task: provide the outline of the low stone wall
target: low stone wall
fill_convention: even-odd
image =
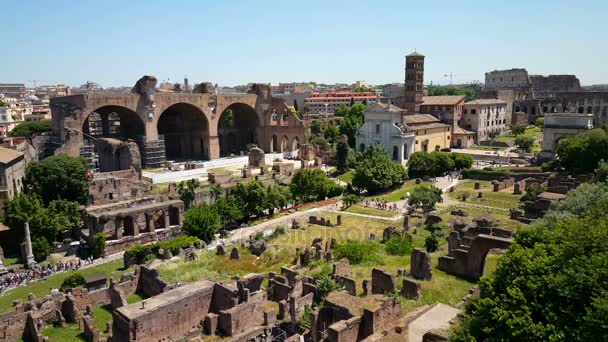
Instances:
[[[144,266],[140,266],[138,274],[139,278],[137,286],[137,290],[142,293],[147,297],[152,297],[164,292],[169,289],[169,284],[168,284],[160,278],[158,271],[154,269],[150,269]]]
[[[249,328],[254,327],[258,327],[264,323],[264,314],[263,305],[267,295],[261,290],[250,296],[249,301],[238,305],[229,309],[219,311],[218,324],[218,330],[226,336],[232,336],[244,332]]]
[[[497,192],[508,188],[514,186],[515,182],[514,178],[509,177],[509,178],[498,180],[500,181],[494,181],[492,182],[493,188],[493,192]]]

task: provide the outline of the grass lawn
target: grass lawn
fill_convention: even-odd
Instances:
[[[532,137],[536,140],[542,140],[543,136],[543,133],[540,127],[528,127],[523,134],[519,135],[522,136],[528,136]],[[514,141],[516,137],[511,133],[509,133],[502,136],[496,138],[496,141],[501,142],[507,142]]]
[[[415,187],[421,185],[425,186],[429,186],[433,183],[429,182],[423,182],[418,185],[415,184],[415,180],[413,178],[412,180],[408,180],[399,188],[390,192],[383,194],[372,196],[366,197],[370,200],[374,200],[377,199],[382,200],[386,200],[390,202],[400,201],[408,192],[412,193]]]
[[[337,176],[337,179],[346,183],[352,183],[352,182],[354,175],[354,170],[350,170],[346,172]]]
[[[507,147],[497,146],[488,146],[474,145],[469,147],[466,149],[473,150],[494,151],[502,151],[507,149]]]
[[[162,278],[170,283],[181,282],[189,283],[204,279],[219,281],[233,278],[235,276],[242,276],[251,273],[265,273],[271,271],[279,272],[281,266],[287,265],[293,258],[295,254],[295,250],[291,251],[279,249],[269,249],[259,258],[250,253],[248,249],[240,247],[240,244],[226,247],[226,255],[222,256],[215,255],[215,251],[209,251],[202,254],[194,262],[187,262],[183,260],[178,260],[167,262],[157,268]],[[233,246],[238,248],[240,252],[240,259],[236,260],[232,260],[228,257]]]
[[[490,181],[484,181],[466,180],[456,186],[455,191],[447,194],[453,200],[462,201],[458,197],[460,191],[466,191],[470,193],[470,197],[464,202],[467,203],[482,205],[498,208],[509,209],[519,208],[522,204],[520,201],[521,195],[516,195],[512,193],[512,189],[507,189],[497,192],[492,191],[493,187]],[[478,190],[474,190],[474,185],[477,181],[481,184],[481,188]],[[478,192],[483,192],[483,198],[478,200],[477,196]]]
[[[134,294],[129,296],[126,299],[127,303],[130,304],[136,303],[141,301],[146,298],[139,294]]]
[[[42,331],[43,336],[49,337],[49,342],[77,342],[86,341],[82,333],[80,332],[78,324],[67,324],[65,328],[59,327],[49,326],[45,326]]]
[[[17,299],[21,299],[22,301],[26,301],[29,293],[33,293],[38,298],[43,297],[50,294],[50,288],[60,288],[61,285],[64,279],[75,271],[71,271],[54,275],[49,277],[45,280],[33,282],[27,286],[22,286],[6,292],[0,299],[0,313],[8,311],[12,308],[12,302]],[[123,270],[123,260],[118,260],[99,265],[86,269],[81,270],[80,273],[86,276],[96,273],[103,272],[108,276],[112,276],[118,278],[129,270]]]
[[[398,212],[394,212],[382,210],[374,208],[371,208],[359,205],[352,205],[343,211],[348,212],[362,214],[377,216],[384,217],[394,217],[399,215],[399,213]]]
[[[112,321],[112,310],[111,305],[104,305],[102,306],[96,306],[93,310],[93,317],[95,324],[100,331],[102,335],[108,335],[107,322]]]

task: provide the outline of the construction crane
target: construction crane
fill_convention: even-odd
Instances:
[[[457,75],[454,75],[451,71],[449,74],[445,74],[444,77],[449,77],[450,79],[450,85],[453,85],[453,77]]]
[[[37,88],[38,82],[47,82],[44,80],[29,80],[26,82],[33,83],[34,89]]]

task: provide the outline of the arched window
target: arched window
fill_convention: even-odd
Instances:
[[[399,160],[398,159],[398,148],[397,146],[393,146],[392,156],[392,160],[395,161]]]
[[[403,159],[406,160],[409,158],[408,153],[408,146],[409,145],[405,144],[403,146]]]
[[[362,152],[365,150],[365,144],[361,143],[359,147],[361,153]]]

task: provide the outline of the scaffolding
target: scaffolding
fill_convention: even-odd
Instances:
[[[93,141],[89,139],[84,139],[82,144],[80,147],[80,156],[84,158],[86,161],[90,170],[94,172],[98,172],[98,155],[96,151],[95,146]]]
[[[162,167],[164,162],[166,161],[164,136],[159,136],[158,140],[152,140],[148,141],[145,136],[138,136],[137,141],[140,151],[142,163],[142,168],[155,168]]]

